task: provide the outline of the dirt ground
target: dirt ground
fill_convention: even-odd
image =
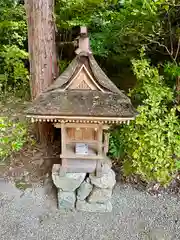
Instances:
[[[33,132],[31,128],[31,124],[29,124],[29,133],[30,137],[33,141],[28,142],[20,151],[12,154],[6,160],[2,162],[0,160],[0,177],[11,181],[15,181],[19,187],[25,188],[36,182],[40,182],[44,180],[45,176],[50,172],[52,164],[59,160],[60,143],[57,140],[53,145],[45,147],[37,143],[34,138]],[[0,110],[1,108],[0,115],[2,117],[7,117],[13,121],[26,121],[25,117],[24,110],[28,105],[29,102],[12,96],[8,96],[0,100]]]

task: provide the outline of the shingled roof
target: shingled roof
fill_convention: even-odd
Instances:
[[[73,90],[67,91],[57,91],[47,92],[39,97],[32,105],[28,110],[28,114],[33,114],[53,116],[63,115],[68,116],[96,116],[103,117],[101,116],[112,117],[123,117],[128,118],[128,117],[132,118],[134,115],[134,109],[129,99],[118,94],[110,93],[103,93],[99,91],[91,91],[83,90],[85,91]]]
[[[76,56],[66,69],[47,90],[48,91],[59,89],[63,89],[63,88],[75,75],[83,64],[90,70],[91,74],[94,75],[95,78],[98,83],[106,90],[110,92],[121,94],[123,93],[116,87],[116,86],[107,76],[100,67],[92,54],[87,54],[86,52],[82,52]]]
[[[77,55],[62,74],[58,77],[52,85],[36,99],[26,111],[27,117],[40,118],[50,118],[53,122],[53,119],[63,118],[77,116],[86,118],[92,117],[92,118],[121,119],[134,119],[136,112],[131,103],[130,99],[121,91],[115,85],[107,76],[100,67],[93,56],[88,43],[88,37],[84,34],[80,39],[79,47],[76,51]],[[73,88],[68,88],[77,77],[80,71],[82,71],[83,67],[85,68],[87,74],[92,81],[91,84],[95,84],[93,89]],[[81,82],[81,76],[79,78]]]

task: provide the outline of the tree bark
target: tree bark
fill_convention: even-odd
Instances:
[[[58,72],[56,52],[55,37],[55,25],[53,16],[54,10],[54,0],[25,0],[25,5],[27,17],[28,31],[28,45],[29,49],[30,71],[30,83],[32,100],[36,99],[54,80],[57,76]],[[37,136],[39,140],[43,143],[47,143],[49,136],[51,127],[49,123],[39,123],[41,124],[36,124]]]

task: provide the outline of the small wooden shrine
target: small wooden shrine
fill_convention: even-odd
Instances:
[[[118,89],[102,70],[96,61],[90,49],[88,36],[86,27],[81,27],[81,30],[79,40],[79,46],[76,52],[77,55],[64,72],[55,80],[53,84],[34,101],[32,105],[27,111],[27,117],[31,119],[32,122],[52,122],[55,128],[61,128],[61,164],[64,170],[64,171],[75,172],[88,172],[92,172],[98,170],[101,160],[105,159],[109,144],[108,137],[108,127],[113,124],[129,123],[129,121],[134,119],[136,114],[135,110],[132,105],[130,99]]]

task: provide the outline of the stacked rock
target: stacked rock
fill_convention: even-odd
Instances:
[[[61,164],[54,164],[52,171],[52,178],[55,185],[58,189],[58,205],[59,209],[71,209],[71,210],[75,208],[80,211],[97,212],[112,212],[112,206],[111,202],[112,192],[114,186],[116,182],[115,178],[115,174],[110,165],[104,162],[101,175],[97,177],[95,173],[65,173],[62,177],[61,170]]]

